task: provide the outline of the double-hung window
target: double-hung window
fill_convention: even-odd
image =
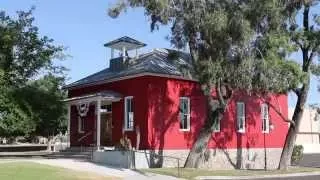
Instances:
[[[261,112],[262,128],[262,132],[265,133],[269,133],[270,129],[269,116],[269,108],[267,104],[265,103],[264,102],[261,106]]]
[[[237,132],[244,133],[245,131],[245,106],[244,102],[237,102]]]
[[[134,128],[134,120],[133,103],[133,97],[131,96],[127,96],[129,97],[125,97],[124,102],[125,115],[124,130],[129,131],[133,130]]]
[[[180,123],[180,130],[185,131],[189,131],[190,129],[190,99],[187,97],[180,97],[179,109]]]
[[[218,120],[217,118],[213,124],[213,132],[220,132],[220,118],[218,118]]]

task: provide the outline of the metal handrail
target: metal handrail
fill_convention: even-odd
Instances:
[[[89,132],[84,135],[85,136],[80,137],[77,141],[79,142],[83,139],[90,135],[91,133],[92,135],[92,131]]]

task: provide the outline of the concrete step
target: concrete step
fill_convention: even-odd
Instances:
[[[91,159],[91,152],[56,152],[46,156],[48,158],[64,158],[79,159],[83,159],[87,160]]]
[[[62,152],[90,152],[96,150],[96,148],[92,147],[69,147],[69,148],[59,151]]]
[[[75,159],[90,160],[91,158],[91,156],[87,155],[70,155],[54,154],[50,154],[52,155],[47,155],[46,158],[53,159],[61,158],[66,159]]]
[[[70,151],[61,151],[63,152],[59,151],[61,152],[56,152],[52,154],[56,154],[71,155],[77,155],[75,154],[82,155],[90,155],[93,153],[90,151],[84,151],[80,152]]]

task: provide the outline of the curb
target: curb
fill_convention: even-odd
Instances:
[[[296,173],[285,174],[269,175],[263,175],[245,176],[199,176],[194,179],[203,180],[221,180],[238,179],[244,180],[251,179],[256,179],[273,178],[279,178],[284,177],[282,178],[289,177],[296,177],[309,176],[320,175],[320,171],[318,172],[314,172]]]

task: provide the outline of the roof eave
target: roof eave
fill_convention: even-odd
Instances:
[[[93,82],[84,84],[76,85],[67,85],[63,87],[62,88],[62,89],[69,90],[77,89],[87,87],[104,84],[107,83],[123,80],[130,79],[138,77],[147,76],[151,76],[160,77],[171,78],[180,80],[184,80],[198,82],[198,80],[196,79],[194,79],[177,75],[164,74],[156,73],[145,72],[145,73],[136,74],[122,77],[118,77],[104,80],[98,81]]]

